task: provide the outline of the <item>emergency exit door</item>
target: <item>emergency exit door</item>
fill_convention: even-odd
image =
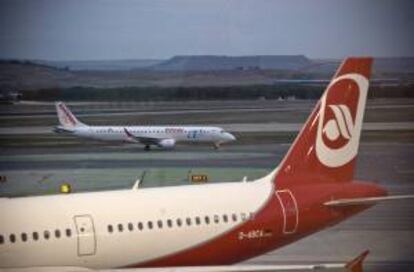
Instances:
[[[77,236],[78,248],[77,246],[78,252],[78,256],[85,256],[94,255],[96,252],[96,238],[94,225],[92,217],[89,215],[80,215],[74,217],[74,221],[76,226]]]
[[[298,211],[297,203],[295,198],[290,190],[280,190],[282,191],[277,191],[276,194],[278,198],[281,205],[283,216],[284,223],[283,226],[283,233],[286,234],[291,234],[296,232],[298,225],[299,216]]]

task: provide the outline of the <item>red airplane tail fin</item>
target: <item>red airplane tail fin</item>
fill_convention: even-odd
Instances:
[[[367,96],[372,60],[371,58],[348,58],[342,64],[336,73],[285,157],[281,163],[274,180],[278,189],[280,189],[312,182],[345,182],[353,180],[354,168],[357,155],[363,118]]]

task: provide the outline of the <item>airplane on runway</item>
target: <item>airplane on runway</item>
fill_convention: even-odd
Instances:
[[[147,268],[161,268],[156,271],[252,271],[242,265],[228,266],[284,246],[338,223],[368,208],[381,201],[408,198],[413,196],[387,196],[387,191],[378,184],[354,179],[354,175],[363,117],[367,96],[372,58],[348,58],[343,62],[304,126],[279,166],[266,176],[254,181],[139,189],[139,185],[128,190],[0,199],[0,267],[5,271],[41,271],[60,268],[69,271],[81,271],[123,268],[133,271],[154,271]],[[257,268],[256,271],[358,271],[358,268],[343,265],[339,268],[320,266],[283,266],[268,268]]]
[[[146,150],[150,150],[151,145],[157,146],[164,149],[170,149],[174,148],[177,142],[198,142],[213,143],[217,150],[221,144],[237,140],[232,134],[219,127],[203,126],[89,126],[79,121],[63,102],[56,102],[56,109],[60,125],[54,128],[54,132],[59,133],[68,133],[75,136],[105,141],[115,141],[122,142],[139,143],[144,145]]]

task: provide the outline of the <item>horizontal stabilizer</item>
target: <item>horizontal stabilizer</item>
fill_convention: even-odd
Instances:
[[[396,196],[374,197],[359,198],[347,199],[341,199],[329,201],[324,203],[325,206],[334,207],[354,206],[355,205],[370,205],[375,204],[379,202],[386,201],[399,200],[414,199],[414,195],[396,195]]]

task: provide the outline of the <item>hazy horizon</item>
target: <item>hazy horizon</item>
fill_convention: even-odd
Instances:
[[[368,0],[364,1],[354,0],[347,1],[331,0],[258,1],[240,0],[221,1],[217,0],[206,1],[176,0],[169,1],[121,0],[76,0],[72,1],[54,0],[2,0],[0,4],[0,59],[44,60],[51,61],[101,61],[150,59],[163,60],[180,55],[211,55],[234,56],[271,55],[303,55],[312,59],[340,59],[350,55],[382,57],[414,57],[413,19],[410,13],[414,10],[414,2],[406,0]]]
[[[0,61],[31,61],[60,62],[101,62],[124,61],[165,61],[178,56],[192,57],[193,56],[213,56],[234,57],[238,57],[261,56],[297,56],[295,55],[175,55],[170,57],[154,59],[155,58],[134,58],[112,59],[54,59],[41,59],[19,58],[14,58],[0,57]],[[414,58],[414,54],[413,56],[405,55],[407,56],[382,56],[378,57],[374,56],[352,55],[348,57],[370,57],[382,59],[393,58]],[[304,55],[306,57],[311,60],[325,60],[339,61],[344,59],[339,57],[335,58],[331,57],[323,58],[311,58]],[[300,55],[302,54],[297,54]]]

